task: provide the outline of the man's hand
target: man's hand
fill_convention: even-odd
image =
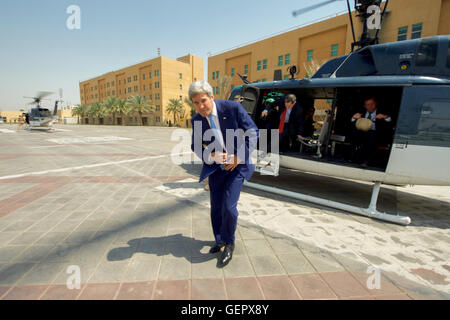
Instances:
[[[222,152],[212,152],[210,156],[210,160],[218,164],[224,164],[226,162],[227,158],[227,154]]]
[[[386,119],[390,116],[383,114],[377,114],[376,117],[376,119]]]
[[[263,111],[261,115],[261,118],[263,118],[267,117],[268,113],[267,111]]]
[[[363,116],[362,115],[361,113],[357,113],[353,116],[353,119],[357,120],[355,119],[359,119]]]
[[[297,135],[299,141],[302,140],[308,140],[308,139],[300,135]]]
[[[238,158],[238,157],[234,155],[230,155],[225,163],[225,170],[228,171],[233,171],[242,161],[242,160]]]

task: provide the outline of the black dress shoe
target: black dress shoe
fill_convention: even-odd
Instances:
[[[222,249],[221,248],[225,246],[225,244],[221,243],[223,244],[217,244],[209,250],[209,253],[213,254],[218,252]]]
[[[218,262],[219,267],[224,267],[231,261],[233,252],[234,250],[234,245],[226,245],[219,260],[219,264]]]

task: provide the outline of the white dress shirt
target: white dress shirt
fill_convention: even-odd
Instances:
[[[215,126],[217,130],[217,133],[219,137],[219,142],[223,149],[225,150],[225,145],[221,129],[220,124],[219,117],[218,119],[218,114],[215,102],[213,101],[212,119],[213,119]],[[211,128],[212,128],[209,117],[210,116],[206,117],[206,118]]]

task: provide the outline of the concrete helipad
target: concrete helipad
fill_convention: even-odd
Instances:
[[[380,211],[410,216],[413,222],[409,227],[399,226],[246,188],[242,192],[239,207],[240,213],[235,254],[231,263],[223,269],[216,268],[218,255],[207,254],[213,239],[209,218],[209,195],[198,182],[200,165],[191,163],[175,164],[170,154],[184,152],[177,141],[170,141],[175,128],[91,126],[57,126],[53,132],[17,130],[16,126],[0,125],[0,299],[380,299],[450,299],[450,187],[383,187],[380,194]],[[322,177],[305,173],[283,170],[278,178],[255,175],[251,181],[356,205],[367,206],[370,199],[371,186],[366,183]],[[189,150],[189,140],[183,144]]]

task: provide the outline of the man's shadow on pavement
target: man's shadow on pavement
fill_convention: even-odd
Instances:
[[[161,237],[146,237],[137,239],[133,239],[127,242],[128,247],[123,247],[115,248],[109,251],[107,257],[108,261],[118,261],[130,259],[135,253],[140,253],[153,254],[158,256],[171,255],[175,257],[181,257],[192,263],[202,263],[217,258],[217,255],[208,253],[202,253],[201,250],[206,246],[210,247],[214,245],[214,242],[210,241],[197,240],[194,238],[186,237],[180,234]]]

